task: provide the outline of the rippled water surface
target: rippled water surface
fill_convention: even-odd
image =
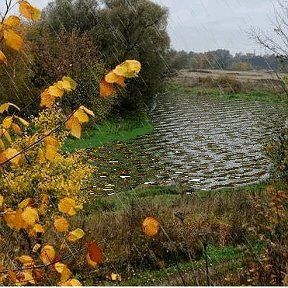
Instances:
[[[151,154],[159,157],[162,169],[155,176],[157,181],[164,182],[176,182],[202,189],[207,189],[231,186],[241,185],[258,181],[268,176],[269,164],[262,151],[263,145],[272,134],[280,129],[288,114],[287,107],[259,102],[222,100],[206,97],[199,97],[192,95],[181,95],[165,94],[158,97],[156,109],[152,113],[155,128],[154,132],[140,138],[138,144]]]

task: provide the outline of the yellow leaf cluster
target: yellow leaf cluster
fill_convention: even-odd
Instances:
[[[4,215],[3,217],[7,225],[12,229],[14,229],[18,231],[21,229],[25,229],[34,225],[39,219],[38,210],[29,206],[28,206],[23,209],[24,208],[20,208],[16,210],[15,211],[10,208],[4,210]]]
[[[58,204],[58,208],[60,212],[67,214],[70,216],[72,216],[76,214],[77,205],[75,200],[71,198],[67,197],[66,197],[62,199],[61,199]]]
[[[43,107],[51,108],[55,102],[57,98],[61,98],[64,94],[66,92],[70,92],[76,89],[76,82],[72,79],[70,77],[64,76],[61,81],[59,81],[55,83],[51,86],[44,90],[41,95],[41,101],[40,106]]]
[[[122,63],[116,66],[116,68],[109,72],[100,82],[100,96],[105,98],[111,96],[116,93],[112,84],[116,84],[122,87],[126,86],[125,82],[125,78],[130,78],[137,77],[137,76],[141,69],[141,65],[139,61],[135,60],[127,60]]]
[[[64,264],[60,262],[58,262],[54,264],[54,267],[57,272],[62,276],[59,277],[61,277],[60,279],[61,283],[64,282],[68,281],[70,278],[72,274],[72,273],[68,267]]]
[[[77,138],[80,138],[82,129],[81,124],[85,123],[89,121],[89,116],[95,116],[95,114],[90,110],[84,106],[80,106],[73,114],[68,120],[66,123],[66,128],[70,130],[71,134],[72,135]]]
[[[24,17],[29,20],[36,21],[40,19],[41,17],[41,11],[37,8],[33,6],[28,2],[23,0],[21,0],[19,3],[19,8],[20,14]]]

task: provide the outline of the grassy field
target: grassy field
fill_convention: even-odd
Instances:
[[[274,74],[261,72],[255,73],[241,72],[221,71],[213,71],[211,70],[199,72],[191,72],[184,70],[186,71],[179,71],[178,76],[172,77],[168,83],[167,90],[174,93],[181,94],[193,93],[200,96],[212,96],[222,98],[222,99],[233,100],[241,99],[249,101],[262,101],[272,103],[288,103],[287,89],[283,82],[278,79]]]
[[[116,141],[126,141],[137,137],[144,134],[152,131],[154,127],[151,121],[147,115],[141,113],[141,115],[133,117],[120,118],[111,120],[107,120],[84,132],[81,139],[68,138],[62,149],[65,151],[72,152],[77,150],[82,149],[97,147],[101,146],[107,143],[112,143]]]

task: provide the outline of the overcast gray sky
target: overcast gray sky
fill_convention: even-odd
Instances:
[[[264,53],[265,51],[252,41],[248,39],[247,33],[253,27],[258,27],[264,30],[271,30],[271,20],[274,14],[274,10],[273,5],[276,5],[277,0],[154,0],[152,1],[169,8],[169,18],[168,31],[171,38],[171,43],[172,47],[178,50],[182,50],[200,52],[221,48],[230,50],[233,54],[236,52],[249,52]],[[40,8],[45,7],[50,0],[30,0],[30,3]],[[0,0],[0,7],[3,7],[4,0]]]

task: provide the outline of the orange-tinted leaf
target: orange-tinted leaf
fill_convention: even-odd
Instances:
[[[48,89],[44,90],[41,94],[41,101],[40,106],[43,107],[51,108],[55,102],[55,96],[54,96],[50,94]]]
[[[19,2],[19,8],[20,14],[24,17],[29,20],[36,21],[40,19],[41,17],[41,11],[37,8],[33,6],[26,1],[23,0]]]
[[[7,59],[4,53],[0,50],[0,62],[2,62],[6,64],[7,66],[8,63]],[[1,108],[2,104],[0,107],[0,113],[2,113],[4,112],[1,112]],[[8,106],[9,108],[9,105]]]
[[[142,223],[142,228],[144,233],[147,235],[152,237],[157,235],[159,231],[160,227],[160,225],[158,221],[155,218],[151,217],[146,217]]]
[[[45,275],[45,271],[42,270],[44,269],[40,269],[36,268],[32,270],[32,274],[35,281],[37,282],[41,282]]]
[[[8,30],[4,30],[4,37],[6,45],[11,48],[17,51],[20,51],[22,48],[24,44],[22,37],[20,36],[12,30],[10,29],[6,29]]]
[[[115,92],[114,88],[113,90],[113,86],[112,84],[105,81],[105,79],[102,79],[100,82],[100,97],[103,97],[104,98],[112,96]]]
[[[13,211],[12,209],[8,209],[4,211],[6,212],[5,213],[3,217],[7,225],[12,229],[14,229],[18,231],[23,228],[27,228],[28,226],[28,224],[21,218],[23,210],[21,209],[16,210],[18,211]]]
[[[81,132],[82,130],[81,125],[77,117],[72,116],[67,122],[66,125],[66,127],[70,130],[71,134],[72,135],[77,138],[80,138],[81,136]]]
[[[11,127],[15,133],[15,134],[20,135],[22,133],[21,129],[19,125],[15,123],[13,123],[12,122]]]
[[[53,247],[54,246],[48,245],[45,246],[41,249],[40,256],[41,261],[46,265],[52,263],[56,255],[55,251]]]
[[[3,24],[10,27],[16,26],[20,24],[20,18],[16,16],[12,15],[10,16],[3,21]]]
[[[88,254],[90,259],[97,264],[101,263],[102,259],[102,251],[98,245],[93,241],[88,241],[87,244]]]
[[[65,197],[59,201],[58,208],[60,212],[67,214],[71,216],[75,215],[76,213],[76,202],[75,200],[71,198]]]
[[[74,242],[82,238],[85,234],[85,233],[82,229],[78,228],[70,232],[69,233],[66,238],[68,241],[73,242]]]
[[[23,255],[14,259],[18,260],[24,267],[32,267],[34,265],[34,261],[32,257],[27,255]]]
[[[59,232],[64,232],[68,231],[69,226],[69,222],[63,217],[55,217],[54,221],[54,225],[55,229]]]

